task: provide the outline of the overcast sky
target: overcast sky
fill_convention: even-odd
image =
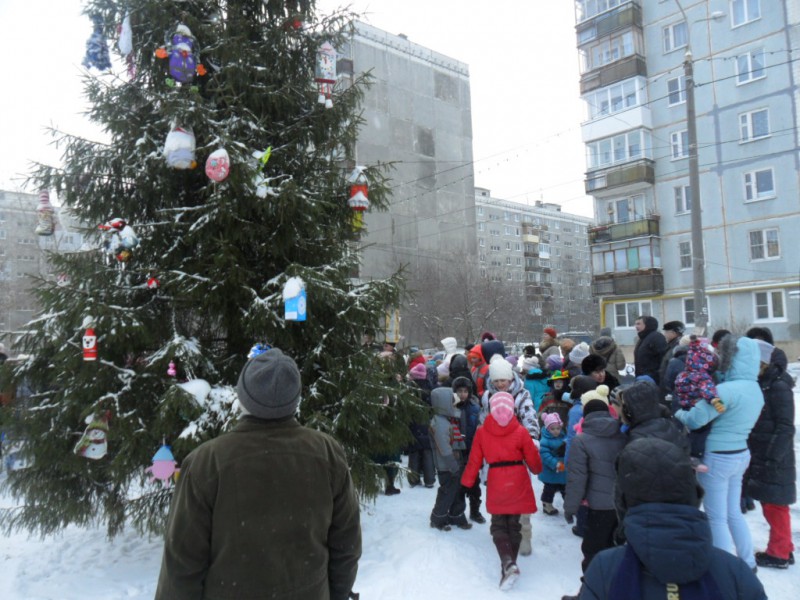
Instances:
[[[579,78],[574,26],[574,3],[569,0],[495,0],[486,3],[449,0],[354,0],[348,4],[370,24],[393,33],[405,33],[411,41],[468,64],[470,73],[476,186],[490,188],[494,197],[530,203],[540,199],[561,204],[564,210],[592,217],[591,201],[583,194],[584,150],[580,138],[580,121],[584,118],[579,96]],[[57,162],[61,153],[52,147],[43,129],[50,124],[71,132],[97,136],[80,114],[84,107],[80,77],[86,41],[92,31],[89,19],[81,14],[81,0],[0,0],[0,56],[4,56],[4,83],[0,99],[0,188],[19,189],[30,159]],[[347,3],[341,0],[318,0],[317,6],[325,12]]]

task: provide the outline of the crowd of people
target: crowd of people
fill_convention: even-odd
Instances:
[[[407,358],[407,382],[416,388],[419,401],[433,407],[431,422],[411,424],[415,442],[407,448],[409,486],[439,484],[429,524],[442,532],[484,523],[481,486],[485,491],[490,532],[500,560],[500,589],[509,589],[520,574],[517,557],[532,553],[531,515],[538,511],[530,474],[542,481],[541,506],[546,519],[560,514],[553,501],[561,494],[564,517],[575,535],[582,537],[582,579],[579,594],[562,598],[766,598],[756,574],[758,567],[787,568],[794,563],[789,506],[795,502],[794,401],[786,356],[775,344],[768,328],[753,327],[742,337],[720,329],[709,340],[686,334],[684,323],[670,320],[661,327],[653,316],[643,316],[635,321],[637,336],[633,352],[634,381],[625,383],[627,360],[607,329],[590,344],[559,338],[555,330],[547,327],[538,346],[528,345],[519,356],[507,355],[505,345],[489,332],[460,352],[454,338],[444,338],[441,352],[433,358],[412,347]],[[754,508],[758,500],[770,529],[768,547],[755,552],[744,513]],[[390,344],[383,351],[396,355]],[[645,533],[655,527],[659,535]]]

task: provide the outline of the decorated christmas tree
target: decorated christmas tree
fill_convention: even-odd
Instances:
[[[234,388],[247,355],[271,344],[297,360],[304,382],[300,421],[335,436],[347,450],[356,484],[367,498],[383,486],[375,457],[392,456],[407,440],[408,424],[418,411],[392,366],[360,342],[365,331],[380,330],[387,310],[400,303],[402,278],[362,283],[350,278],[357,269],[360,211],[385,209],[388,200],[382,165],[356,165],[353,157],[364,79],[336,85],[334,49],[348,39],[350,15],[318,15],[312,2],[249,0],[92,0],[84,9],[95,25],[84,62],[90,120],[101,125],[109,138],[102,143],[54,131],[64,152],[62,166],[40,165],[31,178],[37,187],[55,191],[64,209],[85,226],[85,245],[81,252],[51,255],[55,276],[41,281],[38,292],[43,310],[16,339],[27,358],[15,367],[14,377],[33,391],[6,419],[22,444],[26,467],[10,472],[7,484],[22,506],[0,514],[2,525],[47,533],[71,523],[103,520],[113,536],[129,521],[143,529],[159,532],[170,500],[174,467],[198,444],[230,429],[239,415]]]

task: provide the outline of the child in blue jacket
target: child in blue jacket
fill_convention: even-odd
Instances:
[[[560,492],[563,500],[566,487],[565,455],[566,447],[566,432],[563,427],[563,423],[558,413],[552,412],[544,416],[544,427],[540,441],[540,453],[543,465],[543,471],[537,476],[544,485],[541,497],[543,505],[543,512],[547,515],[556,515],[560,512],[553,505],[555,494]]]

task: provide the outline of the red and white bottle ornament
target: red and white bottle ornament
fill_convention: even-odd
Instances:
[[[98,348],[97,337],[91,323],[86,329],[82,339],[83,357],[83,361],[96,361],[98,357]]]
[[[333,88],[337,80],[337,73],[336,68],[337,54],[335,49],[330,42],[326,41],[320,47],[317,52],[317,59],[315,71],[315,81],[318,85],[319,92],[318,101],[320,104],[324,104],[327,109],[333,107],[332,98]]]
[[[285,284],[283,290],[284,309],[285,313],[284,318],[288,321],[305,321],[307,305],[306,297],[305,284],[301,278],[297,277],[290,277]]]
[[[230,159],[228,153],[224,148],[220,148],[211,153],[208,157],[205,166],[205,173],[212,181],[221,182],[227,178],[230,170]]]
[[[168,165],[172,168],[180,170],[193,169],[197,166],[195,155],[196,142],[195,137],[191,128],[173,125],[166,139],[164,149],[164,156]]]
[[[37,207],[37,224],[35,230],[36,234],[42,236],[49,236],[53,235],[55,227],[55,212],[54,208],[50,202],[49,190],[42,189],[39,193],[39,201]]]
[[[363,166],[356,166],[347,179],[351,183],[348,200],[348,206],[354,211],[353,222],[353,226],[356,231],[360,230],[363,225],[363,213],[369,208],[370,204],[368,196],[368,180]]]

